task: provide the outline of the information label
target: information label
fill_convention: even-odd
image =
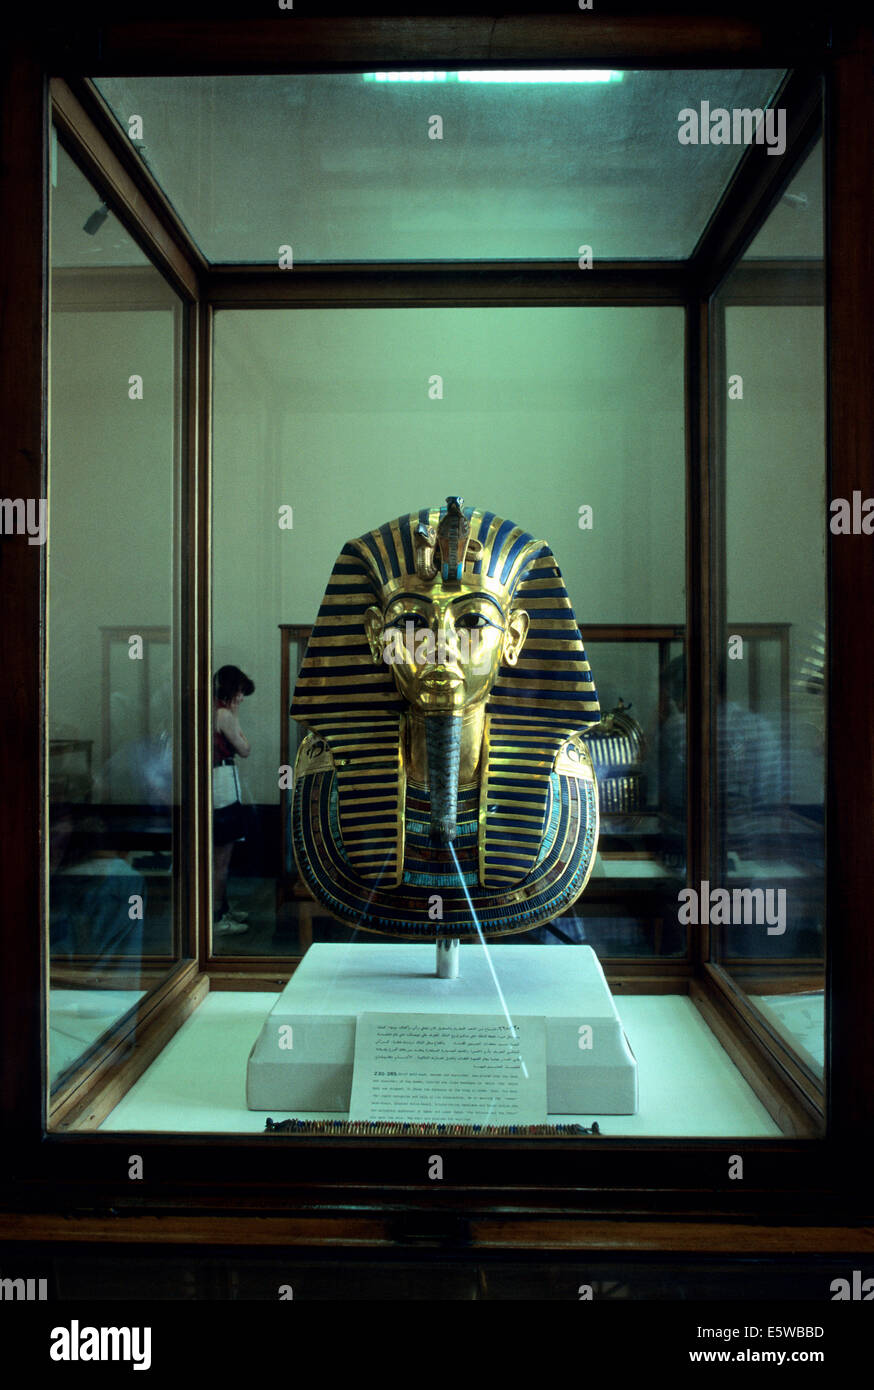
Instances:
[[[502,1015],[363,1013],[358,1017],[349,1120],[451,1123],[492,1125],[545,1123],[547,1115],[546,1061],[546,1021],[544,1017],[513,1018],[512,1027]]]

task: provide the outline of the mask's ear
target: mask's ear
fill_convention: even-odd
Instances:
[[[530,621],[529,615],[527,611],[519,609],[514,611],[509,618],[504,636],[503,661],[513,667],[517,662],[528,632]]]
[[[378,664],[382,664],[382,636],[384,628],[383,619],[379,608],[375,606],[368,608],[364,616],[364,629],[374,662]]]

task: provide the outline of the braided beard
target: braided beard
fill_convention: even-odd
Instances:
[[[431,806],[431,837],[445,844],[455,840],[458,782],[461,746],[462,718],[460,714],[434,714],[426,717],[425,732],[428,783]]]

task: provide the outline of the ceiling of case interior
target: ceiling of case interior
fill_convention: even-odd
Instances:
[[[744,151],[744,145],[679,144],[679,114],[686,107],[765,108],[785,75],[782,70],[613,72],[588,81],[578,72],[480,80],[470,73],[395,75],[354,74],[100,79],[96,84],[127,135],[131,116],[142,118],[142,137],[132,141],[209,262],[278,264],[279,247],[292,246],[294,264],[334,262],[577,259],[580,245],[591,245],[594,259],[684,259],[690,255]],[[787,235],[800,244],[762,250],[764,255],[816,255],[819,236],[800,229],[822,220],[818,188],[810,186],[805,218],[787,218]],[[436,115],[442,118],[442,139],[429,138]]]

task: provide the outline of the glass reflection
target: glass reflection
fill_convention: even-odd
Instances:
[[[720,905],[709,886],[712,954],[742,988],[773,1036],[791,1048],[814,1078],[822,1078],[824,1023],[824,728],[823,681],[825,654],[825,407],[821,149],[814,148],[717,298],[719,376],[715,387],[724,419],[727,610],[723,627],[723,674],[717,726],[720,884],[730,900]],[[751,645],[747,630],[731,620],[755,618],[770,640]]]
[[[55,146],[51,195],[52,268],[50,332],[51,407],[48,683],[49,757],[50,1080],[57,1088],[108,1027],[122,1017],[165,972],[176,951],[173,927],[174,813],[172,602],[175,467],[179,420],[175,373],[179,328],[179,303],[64,150]]]

